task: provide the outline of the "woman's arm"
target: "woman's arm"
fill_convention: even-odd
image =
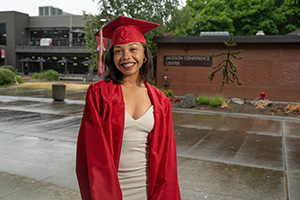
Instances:
[[[176,146],[175,141],[173,126],[171,106],[169,99],[165,99],[164,104],[164,108],[165,114],[161,116],[160,121],[160,126],[161,126],[160,130],[157,134],[162,134],[157,138],[156,142],[163,142],[155,145],[163,146],[162,152],[156,154],[161,156],[159,166],[157,166],[158,176],[155,182],[155,185],[153,193],[150,197],[150,200],[166,200],[164,199],[173,200],[181,200],[178,181],[177,168]],[[150,164],[151,166],[151,159]]]
[[[115,199],[114,200],[122,199],[122,195],[119,184],[111,150],[111,148],[108,144],[103,128],[102,121],[100,114],[101,101],[100,99],[99,90],[97,90],[91,85],[88,90],[86,97],[86,103],[77,142],[77,150],[76,171],[81,194],[83,200]]]

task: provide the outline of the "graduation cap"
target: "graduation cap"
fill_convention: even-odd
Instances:
[[[146,41],[143,35],[148,32],[157,27],[161,25],[147,21],[123,16],[120,16],[105,26],[102,31],[103,31],[103,37],[110,38],[111,40],[111,46],[115,45],[116,44],[125,44],[133,42],[140,42],[146,44]]]

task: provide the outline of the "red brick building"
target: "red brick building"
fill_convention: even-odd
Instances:
[[[242,99],[253,100],[259,96],[261,92],[265,92],[267,98],[273,101],[288,101],[293,102],[300,101],[300,35],[282,35],[278,36],[234,36],[232,40],[238,44],[231,51],[244,50],[237,56],[243,56],[243,60],[238,60],[232,59],[238,70],[237,74],[240,80],[244,85],[238,85],[235,83],[225,84],[223,92],[223,96],[227,98],[232,98],[236,97]],[[200,36],[198,37],[155,37],[153,42],[157,43],[157,86],[161,88],[173,90],[174,94],[182,96],[191,93],[197,95],[211,95],[220,94],[222,73],[220,70],[217,74],[212,82],[207,77],[213,70],[210,66],[215,66],[226,57],[210,57],[210,53],[217,54],[228,51],[223,41],[228,41],[230,37],[218,36]],[[167,76],[168,80],[164,81],[164,77]]]

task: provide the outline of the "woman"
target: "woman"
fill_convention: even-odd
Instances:
[[[143,35],[159,25],[151,22],[120,16],[103,28],[103,36],[111,39],[111,47],[106,57],[105,62],[107,69],[105,80],[99,81],[90,85],[86,97],[86,103],[78,138],[77,151],[76,171],[81,193],[82,199],[107,200],[132,200],[136,199],[141,200],[145,199],[154,200],[180,200],[180,195],[177,177],[176,151],[173,128],[170,102],[168,98],[160,91],[146,82],[150,80],[152,73],[152,59],[150,51],[146,46],[146,41]]]

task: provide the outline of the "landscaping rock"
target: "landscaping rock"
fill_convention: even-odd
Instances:
[[[179,107],[186,108],[191,108],[197,106],[197,100],[194,94],[186,94],[182,100],[179,105],[181,106]]]
[[[272,101],[268,101],[267,106],[274,107],[277,105]]]
[[[244,104],[244,101],[238,98],[232,98],[231,100],[232,102],[237,104],[242,105]]]

